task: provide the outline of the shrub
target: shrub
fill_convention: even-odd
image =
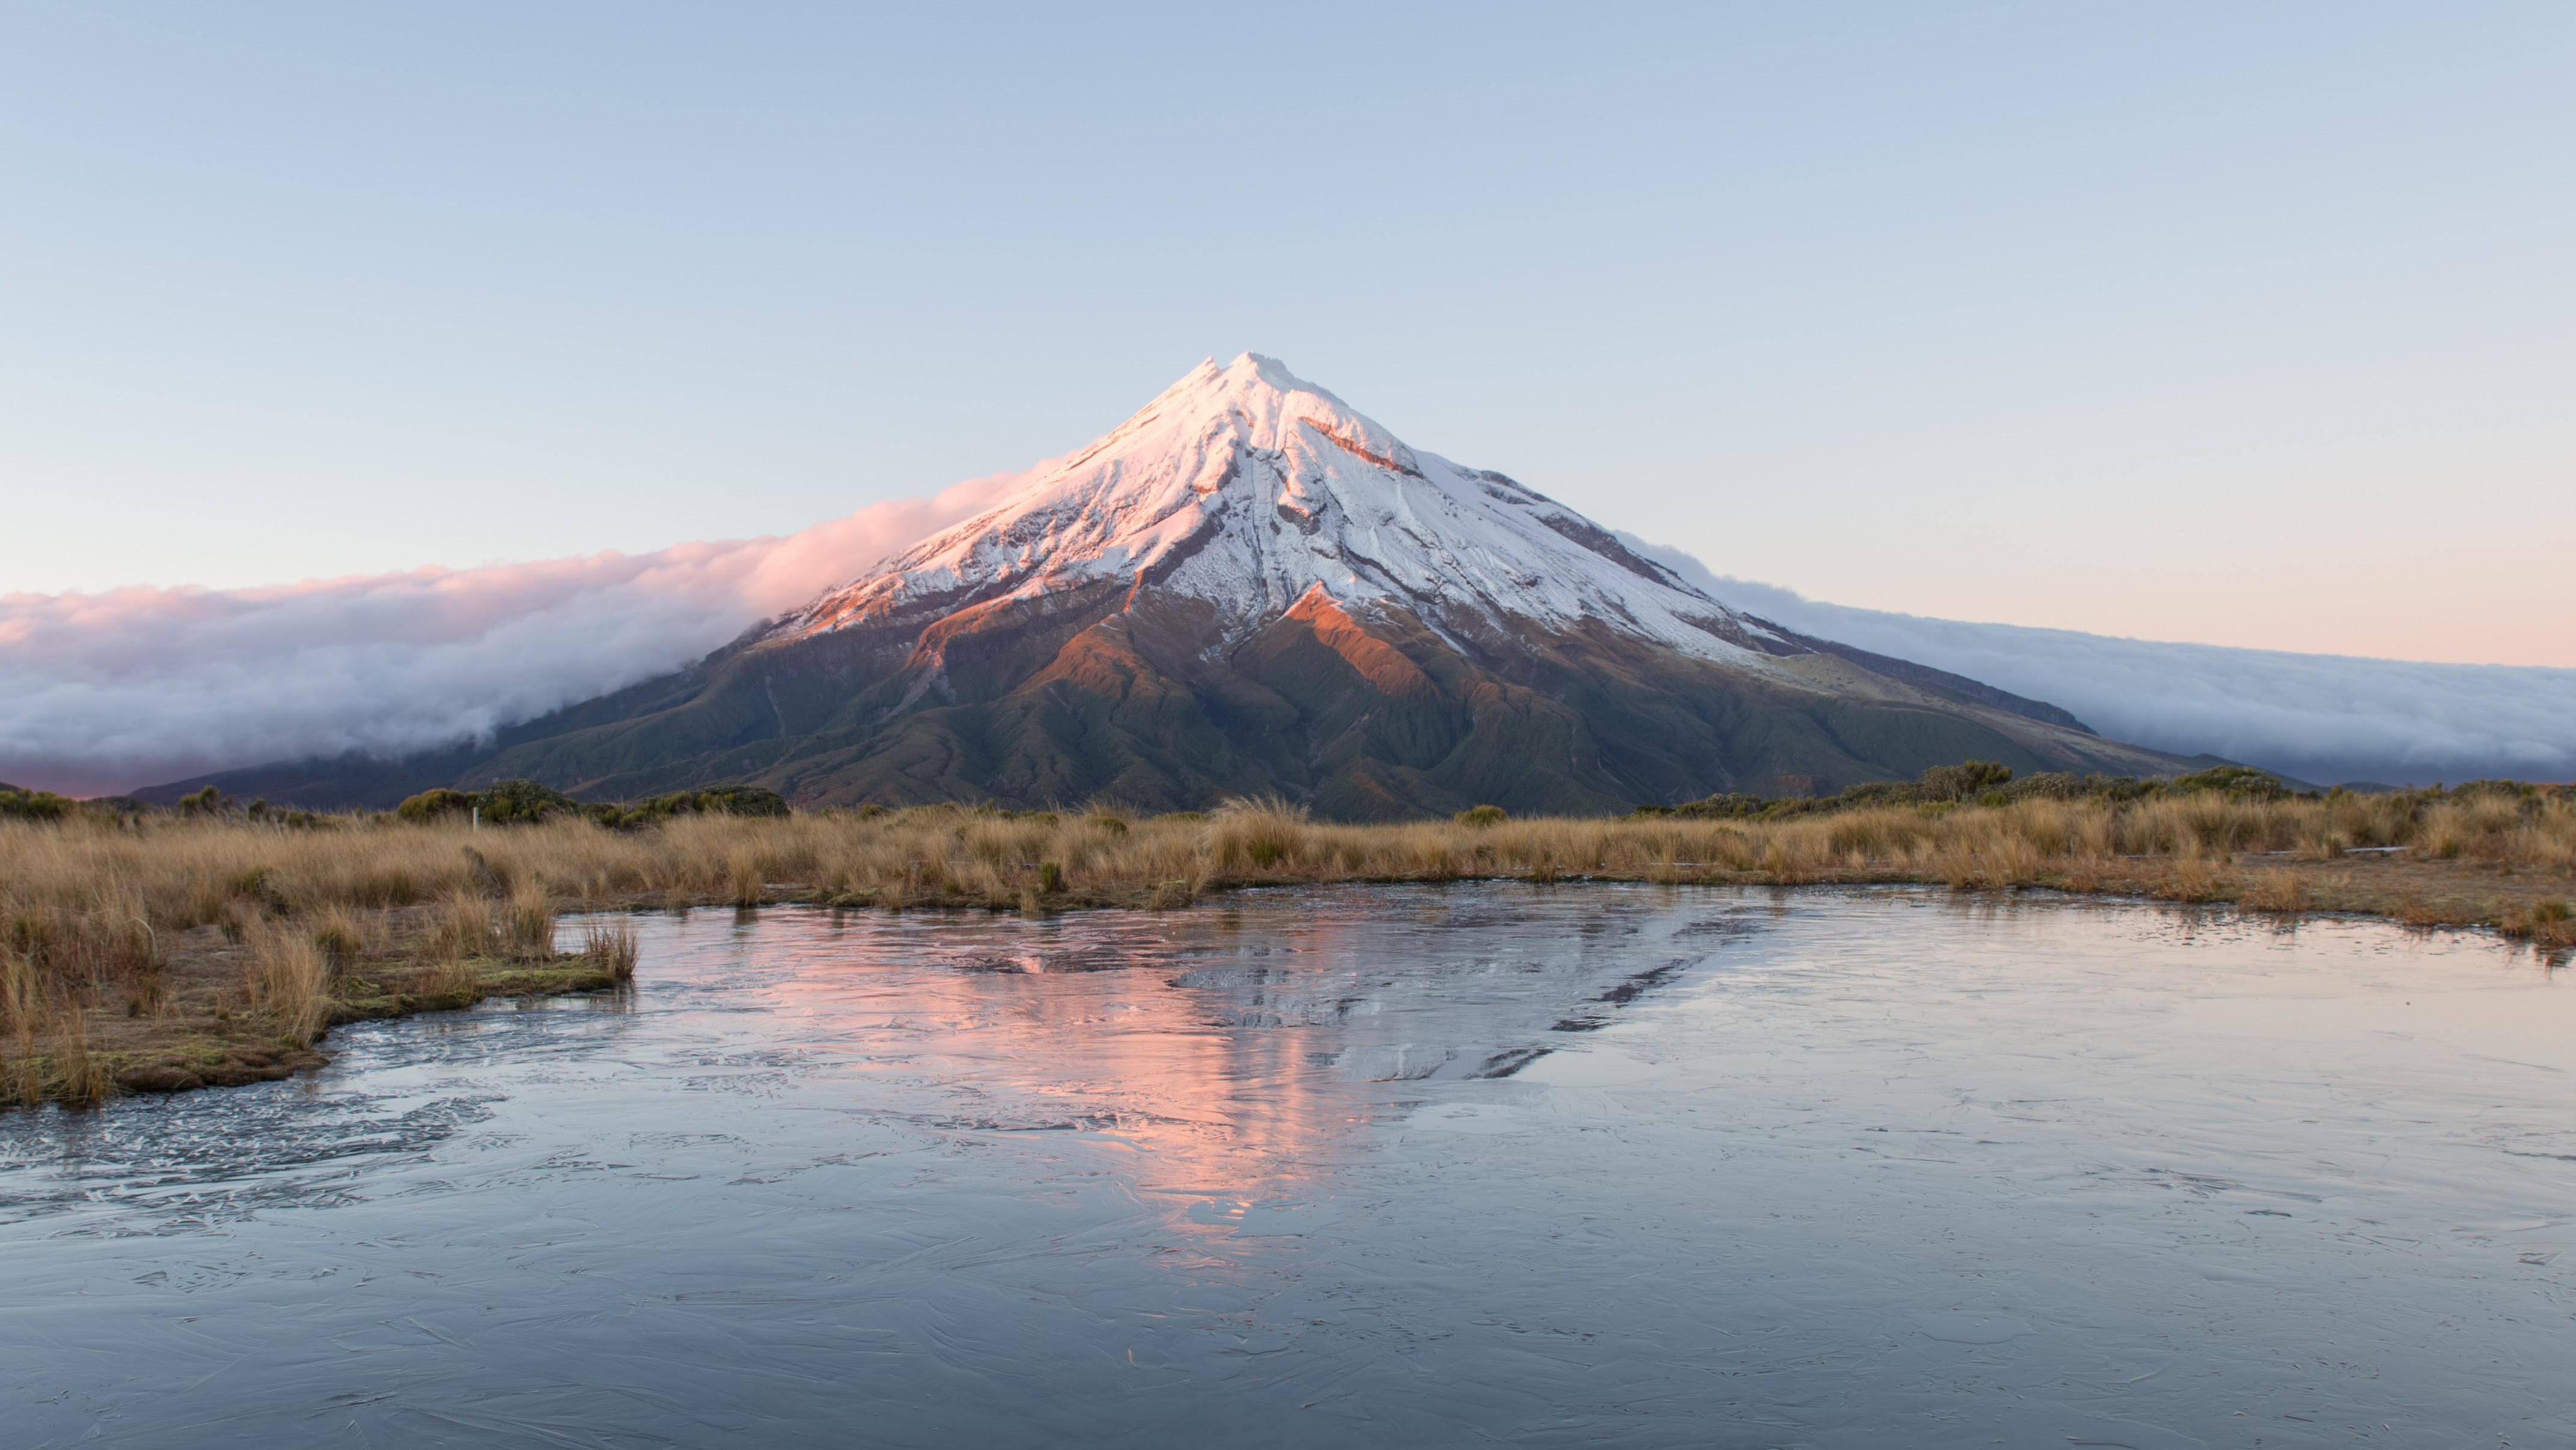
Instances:
[[[2115,804],[2124,804],[2143,799],[2160,789],[2159,783],[2137,777],[2097,774],[2085,776],[2082,793],[2087,797]]]
[[[466,813],[476,804],[476,797],[463,791],[446,788],[435,788],[404,799],[397,808],[396,814],[401,820],[417,824]]]
[[[1508,819],[1507,812],[1501,807],[1490,804],[1480,804],[1455,814],[1454,819],[1460,825],[1481,828],[1500,825]]]
[[[58,820],[72,813],[75,803],[67,798],[48,792],[0,784],[0,817],[30,820]]]
[[[1670,814],[1685,818],[1742,819],[1760,814],[1767,803],[1762,797],[1739,793],[1723,793],[1675,807]]]
[[[618,830],[657,824],[675,816],[713,814],[752,818],[786,818],[792,812],[784,796],[766,788],[744,785],[725,785],[694,791],[676,792],[629,805],[596,804],[586,808],[586,814],[595,822]]]
[[[1923,798],[1920,788],[1910,783],[1890,781],[1860,783],[1847,787],[1830,800],[1830,805],[1842,809],[1917,803]]]
[[[225,802],[222,793],[214,786],[209,785],[181,796],[177,803],[182,812],[189,815],[211,814],[220,810]]]
[[[1978,760],[1969,760],[1956,765],[1938,766],[1927,769],[1917,778],[1917,786],[1925,798],[1933,800],[1960,801],[1974,798],[2009,783],[2013,777],[2012,769],[1995,762]]]
[[[495,824],[535,823],[559,812],[570,813],[580,810],[578,803],[565,794],[529,779],[512,779],[495,782],[477,794],[474,802],[480,806],[483,822]]]
[[[2011,782],[2001,793],[2009,800],[2040,799],[2071,800],[2086,794],[2086,780],[2070,772],[2040,772]]]
[[[2287,798],[2291,793],[2279,779],[2264,771],[2242,765],[2222,765],[2175,778],[2169,784],[2170,789],[2182,793],[2217,792],[2232,801],[2273,801]]]
[[[747,785],[726,785],[699,791],[695,797],[699,811],[743,817],[784,818],[792,814],[790,805],[782,795],[770,789]]]

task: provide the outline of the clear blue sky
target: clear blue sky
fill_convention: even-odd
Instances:
[[[2576,6],[1190,7],[1096,7],[99,5],[0,10],[0,591],[266,582],[774,532],[1060,452],[1100,433],[1204,355],[1269,351],[1422,447],[1517,475],[1602,519],[1696,551],[1716,567],[1855,605],[2225,643],[2576,666],[2576,158]]]

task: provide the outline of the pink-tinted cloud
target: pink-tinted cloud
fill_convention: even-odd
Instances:
[[[353,750],[394,754],[457,742],[689,663],[761,621],[857,575],[906,543],[988,507],[1032,475],[1018,472],[962,483],[931,498],[882,503],[793,535],[459,570],[438,568],[247,590],[128,588],[92,594],[0,595],[0,780],[88,795],[269,760]]]
[[[87,795],[277,759],[354,750],[389,755],[455,743],[689,663],[753,625],[848,580],[918,538],[991,506],[1033,473],[968,481],[931,498],[880,504],[794,535],[464,570],[437,569],[246,590],[130,588],[92,594],[0,596],[0,779]],[[1631,538],[1725,599],[1808,631],[1959,672],[2068,707],[2107,733],[2187,754],[2210,751],[2319,779],[2421,780],[2498,773],[2561,779],[2576,773],[2576,671],[2423,664],[2225,649],[1916,618],[1820,604],[1770,586],[1714,578],[1690,557]]]

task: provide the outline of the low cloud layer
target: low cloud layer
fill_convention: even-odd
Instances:
[[[985,509],[1031,476],[1022,472],[962,483],[932,498],[885,503],[793,535],[464,570],[439,569],[248,590],[127,588],[95,594],[0,595],[0,780],[80,794],[107,793],[225,768],[352,749],[386,756],[460,741],[689,663],[767,617],[794,607],[928,533]]]
[[[2212,753],[2319,782],[2431,783],[2502,775],[2545,780],[2576,779],[2576,670],[2410,662],[2143,641],[2056,630],[1941,620],[1820,603],[1776,586],[1716,576],[1692,556],[1622,534],[1630,545],[1669,564],[1722,602],[1807,633],[1955,672],[2068,709],[2103,734],[2182,754]]]
[[[795,535],[467,570],[434,569],[253,590],[125,589],[96,594],[0,596],[0,780],[89,795],[296,756],[357,750],[389,755],[457,742],[692,662],[754,624],[851,578],[910,542],[992,505],[1032,474],[973,480],[928,499],[881,504]],[[1957,672],[2070,709],[2105,734],[2185,754],[2214,753],[2316,780],[2453,781],[2495,773],[2554,780],[2576,777],[2576,670],[2415,663],[2136,641],[2062,631],[1948,621],[1822,604],[1776,586],[1717,577],[1689,555],[1623,536],[1731,604],[1804,631]]]

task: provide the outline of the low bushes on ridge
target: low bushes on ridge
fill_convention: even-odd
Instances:
[[[473,792],[437,787],[405,799],[393,812],[398,819],[415,825],[466,817],[490,825],[526,825],[560,817],[578,816],[617,830],[652,825],[680,816],[707,814],[776,818],[790,815],[789,803],[775,791],[750,785],[726,785],[672,793],[633,803],[584,803],[532,780],[511,778]]]
[[[2013,770],[1996,762],[1971,760],[1927,769],[1914,781],[1860,782],[1829,796],[1766,797],[1747,793],[1724,793],[1676,805],[1637,806],[1634,815],[1730,820],[1771,820],[1873,807],[1961,805],[2004,806],[2027,800],[2095,800],[2119,804],[2164,797],[2216,794],[2232,801],[2281,801],[2295,794],[2274,775],[2251,767],[2224,765],[2170,779],[2047,772],[2018,777]],[[2457,795],[2492,786],[2516,786],[2515,782],[2475,782],[2451,793]]]

